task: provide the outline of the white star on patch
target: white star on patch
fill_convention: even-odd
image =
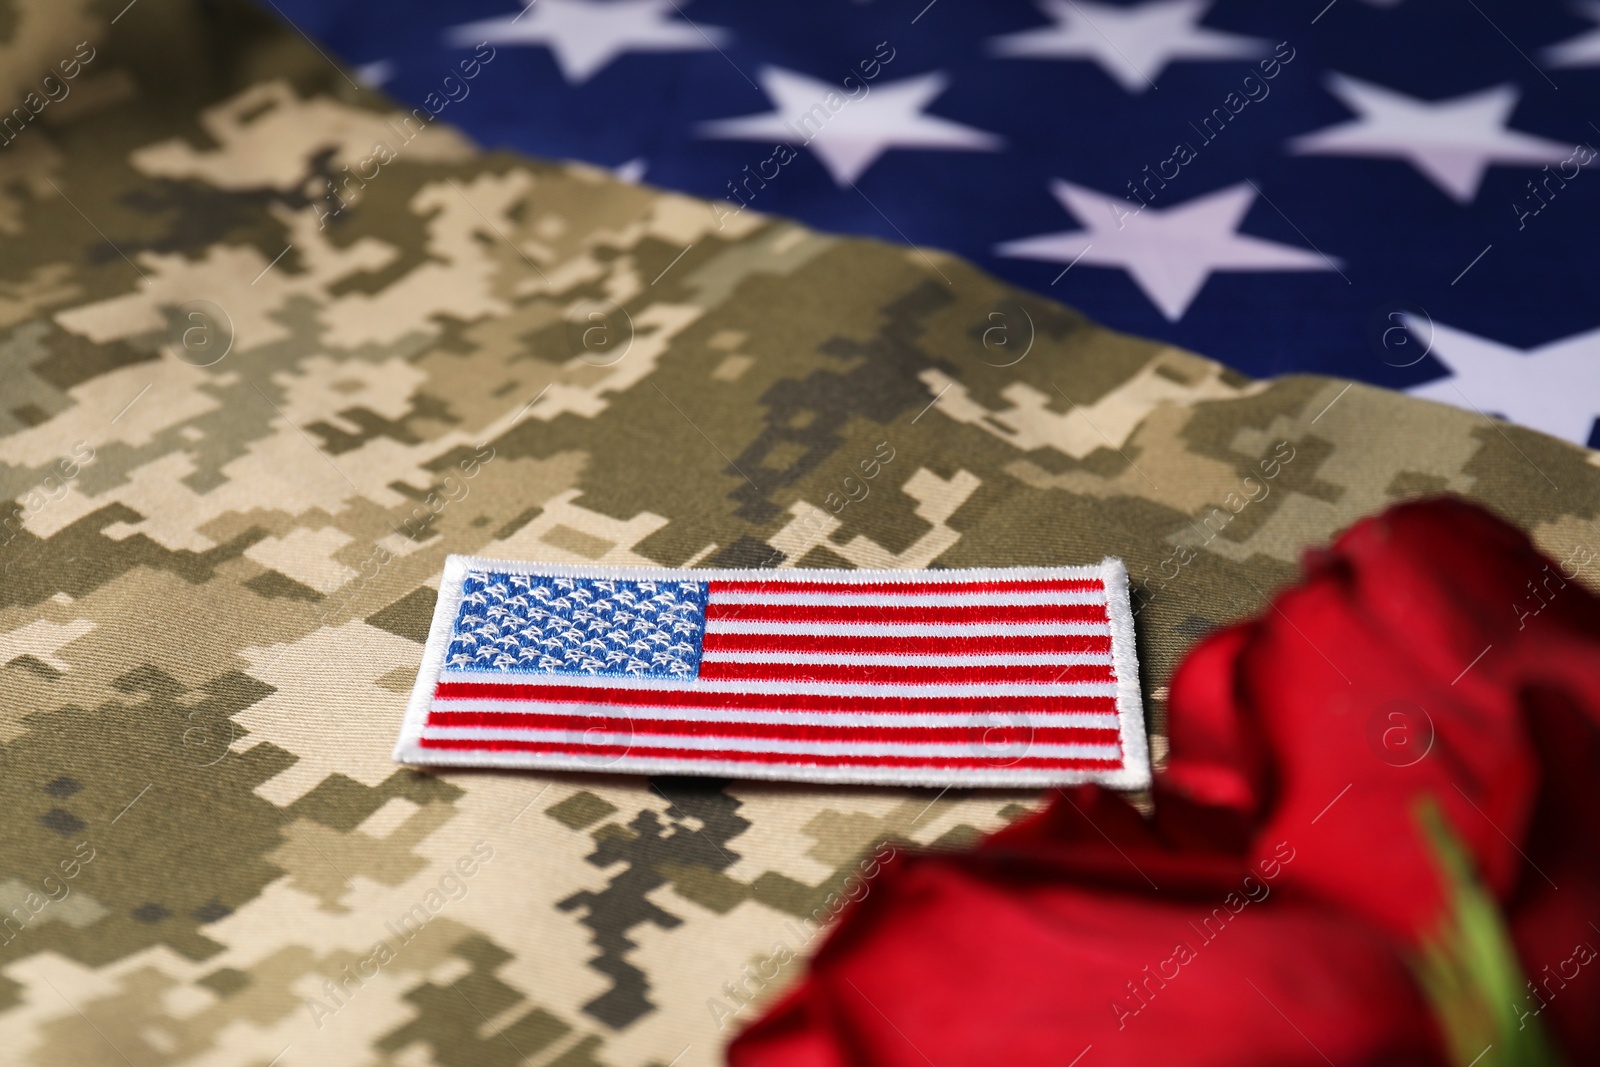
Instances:
[[[567,83],[582,84],[626,51],[672,52],[712,49],[725,40],[727,31],[714,27],[701,27],[668,16],[678,9],[673,0],[533,0],[519,13],[454,26],[445,29],[445,42],[458,48],[486,41],[494,46],[544,45],[550,49]]]
[[[1209,277],[1215,271],[1300,271],[1337,269],[1337,263],[1318,253],[1238,233],[1239,227],[1258,194],[1249,183],[1239,184],[1163,209],[1144,207],[1141,212],[1133,201],[1057,180],[1050,187],[1057,200],[1088,228],[1014,240],[997,246],[995,252],[1003,256],[1125,269],[1169,321],[1180,320]]]
[[[1448,376],[1406,389],[1410,395],[1502,416],[1514,422],[1581,445],[1587,444],[1595,418],[1600,415],[1600,389],[1594,385],[1600,364],[1600,329],[1581,333],[1528,350],[1521,350],[1449,327],[1417,321],[1408,315],[1405,323],[1412,334],[1429,347],[1427,351],[1451,370]]]
[[[1208,29],[1199,25],[1214,0],[1153,0],[1131,7],[1096,3],[1089,0],[1038,0],[1040,9],[1055,24],[991,38],[988,44],[992,54],[1013,58],[1094,60],[1129,93],[1141,93],[1152,86],[1166,65],[1175,60],[1215,60],[1252,58],[1265,54],[1268,44],[1265,40]]]
[[[1600,66],[1600,0],[1588,0],[1575,6],[1577,13],[1594,21],[1596,26],[1572,38],[1548,46],[1541,51],[1545,62],[1554,67],[1563,68]]]
[[[974,151],[991,151],[1000,148],[1004,141],[994,134],[925,113],[924,109],[948,87],[948,79],[940,71],[879,84],[860,82],[868,91],[853,99],[840,84],[818,80],[787,69],[770,66],[758,71],[758,80],[774,106],[774,111],[701,123],[696,130],[702,138],[767,141],[807,145],[840,187],[852,184],[887,151],[901,148]]]
[[[1409,163],[1454,199],[1465,204],[1473,200],[1489,164],[1543,165],[1561,162],[1570,156],[1572,146],[1506,128],[1507,122],[1521,95],[1513,83],[1440,101],[1423,100],[1339,74],[1331,74],[1328,89],[1360,117],[1294,138],[1289,143],[1292,152],[1302,154],[1401,159]]]

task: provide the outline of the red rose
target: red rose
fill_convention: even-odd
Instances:
[[[901,855],[842,918],[798,987],[729,1048],[731,1065],[1025,1065],[1188,1064],[1466,1064],[1492,1043],[1522,1063],[1554,1062],[1550,1036],[1574,1062],[1600,1062],[1600,854],[1600,603],[1575,581],[1579,555],[1557,564],[1539,555],[1519,532],[1461,500],[1403,504],[1346,532],[1331,550],[1309,556],[1305,581],[1281,593],[1260,617],[1207,638],[1176,672],[1169,697],[1171,754],[1147,820],[1117,795],[1090,786],[1068,791],[1046,810],[962,853]]]

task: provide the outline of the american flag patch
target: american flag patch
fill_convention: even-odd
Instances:
[[[1146,787],[1149,771],[1126,575],[1120,559],[1084,567],[895,571],[607,569],[450,556],[447,562],[429,638],[394,758],[404,763],[935,786],[1044,786],[1093,781],[1121,788]]]

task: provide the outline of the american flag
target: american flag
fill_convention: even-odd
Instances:
[[[276,0],[272,6],[409,107],[425,107],[486,145],[599,164],[625,178],[706,197],[721,226],[762,213],[798,218],[816,227],[953,251],[1011,282],[1057,299],[1114,328],[1170,342],[1254,375],[1315,373],[1354,378],[1497,416],[1591,447],[1600,446],[1600,259],[1592,251],[1600,198],[1600,0],[983,0],[767,0],[458,0]],[[971,315],[975,336],[1007,339],[1005,349],[974,347],[969,359],[1003,363],[1025,349],[1035,327],[1016,307],[1005,303]],[[469,86],[455,77],[481,41],[496,55]],[[683,284],[702,248],[656,285]]]
[[[452,556],[447,564],[433,627],[395,757],[403,762],[844,782],[938,785],[1052,785],[1091,780],[1132,788],[1148,783],[1148,767],[1125,573],[1117,559],[1092,567],[919,571],[643,570],[563,567]]]

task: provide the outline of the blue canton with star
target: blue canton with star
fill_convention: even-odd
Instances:
[[[1175,344],[1258,377],[1304,372],[1353,378],[1496,416],[1582,444],[1600,447],[1600,257],[1592,254],[1600,191],[1600,0],[984,0],[768,0],[456,0],[275,0],[272,9],[354,65],[353,76],[464,129],[480,144],[596,163],[622,179],[707,197],[708,234],[653,286],[684,285],[734,216],[785,215],[821,228],[955,251],[1003,279],[1065,302],[1110,327]],[[1026,351],[1034,326],[1008,305],[974,312],[969,328]],[[659,248],[661,266],[680,251]]]
[[[463,582],[463,595],[445,662],[446,669],[688,680],[696,676],[701,653],[708,589],[705,583],[540,576],[470,571]]]

